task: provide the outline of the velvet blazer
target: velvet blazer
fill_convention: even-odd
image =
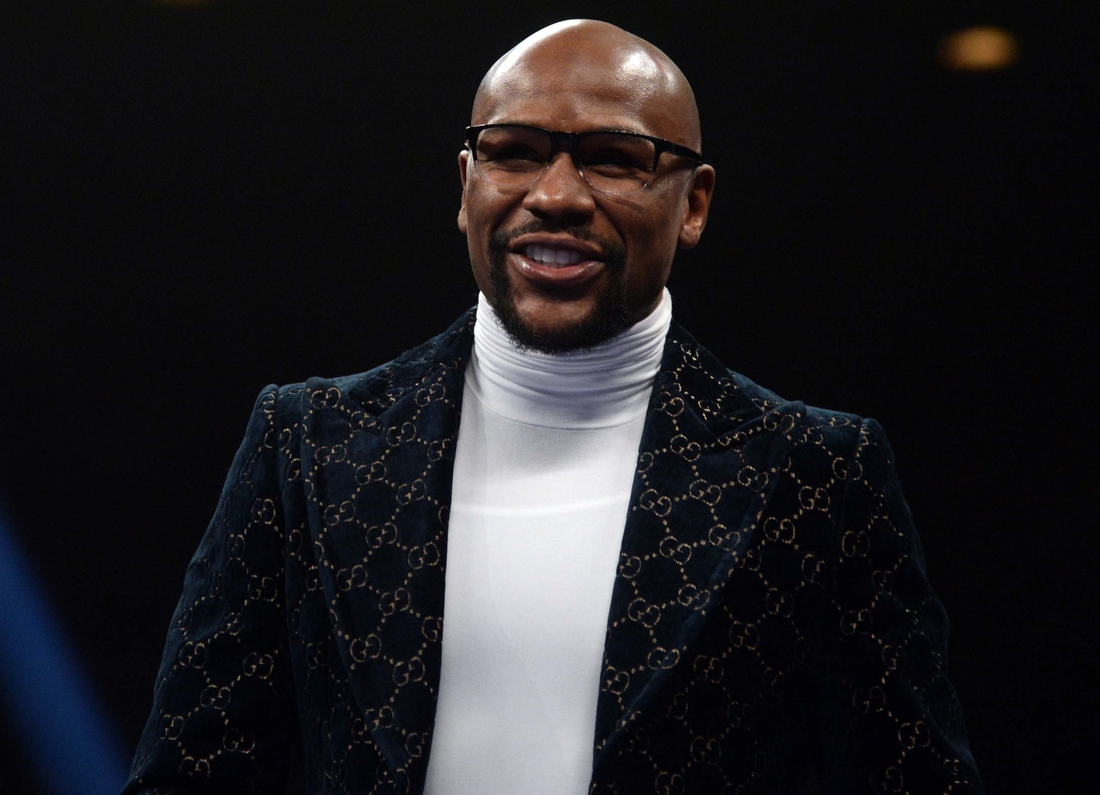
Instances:
[[[966,793],[982,791],[957,699],[946,675],[947,617],[927,581],[921,547],[896,477],[890,448],[877,422],[785,401],[726,368],[673,321],[645,422],[610,610],[594,736],[591,793],[598,795],[754,793]],[[155,687],[153,707],[124,793],[420,793],[428,766],[445,631],[444,582],[453,461],[474,318],[472,309],[444,333],[384,366],[360,375],[264,389],[259,397],[212,520],[189,567]]]

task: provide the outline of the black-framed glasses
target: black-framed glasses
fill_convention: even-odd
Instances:
[[[704,163],[700,154],[684,146],[653,136],[623,131],[564,132],[520,124],[488,124],[466,127],[466,145],[472,154],[478,173],[489,182],[502,188],[520,190],[532,186],[548,168],[555,152],[568,151],[579,173],[595,191],[616,196],[631,194],[646,188],[654,179],[661,155],[666,152],[692,161],[697,165]]]

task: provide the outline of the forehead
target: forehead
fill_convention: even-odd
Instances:
[[[511,60],[507,57],[499,62],[480,89],[471,118],[474,124],[510,122],[530,124],[551,129],[578,131],[598,129],[619,129],[644,133],[680,142],[686,141],[689,134],[673,76],[645,52],[637,49],[609,49],[584,51],[566,47],[548,47],[527,52]]]

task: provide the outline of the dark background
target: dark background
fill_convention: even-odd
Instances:
[[[239,2],[213,0],[190,8],[132,0],[75,3],[41,0],[2,6],[0,22],[0,497],[127,750],[134,746],[147,714],[163,639],[188,561],[213,509],[253,400],[264,384],[367,370],[442,329],[477,297],[455,217],[460,197],[456,161],[475,86],[496,57],[534,29],[563,17],[592,16],[615,22],[661,46],[693,81],[703,117],[704,153],[719,173],[710,224],[699,248],[680,257],[670,285],[677,317],[727,364],[787,397],[876,417],[890,434],[934,584],[953,621],[950,672],[964,706],[975,756],[990,792],[1081,792],[1097,726],[1096,501],[1100,494],[1095,418],[1097,211],[1098,42],[1088,3],[743,0],[726,4]],[[1019,37],[1021,59],[1007,71],[984,74],[945,71],[937,57],[942,35],[975,24],[1001,25]],[[10,718],[0,720],[0,792],[39,792]]]

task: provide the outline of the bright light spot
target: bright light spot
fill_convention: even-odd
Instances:
[[[1007,68],[1017,60],[1019,47],[1016,37],[1008,31],[1000,28],[985,26],[980,26],[957,31],[944,36],[940,44],[940,59],[943,66],[948,69],[966,71],[992,71]]]

